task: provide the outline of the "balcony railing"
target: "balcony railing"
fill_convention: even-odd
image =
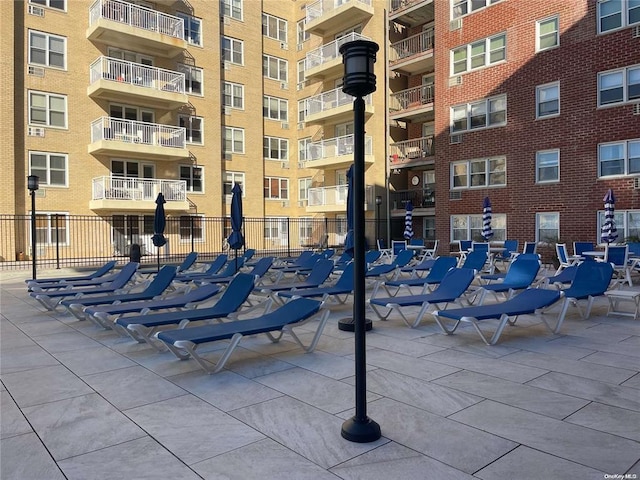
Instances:
[[[427,136],[425,137],[417,138],[395,143],[389,145],[389,153],[391,158],[392,168],[395,163],[401,163],[411,159],[422,158],[435,155],[434,140],[434,136]]]
[[[339,186],[322,187],[310,188],[308,191],[308,206],[331,206],[346,205],[348,189],[348,185],[337,185]],[[368,185],[365,188],[365,205],[369,205],[372,203],[373,187],[374,186]]]
[[[392,94],[390,98],[390,111],[393,113],[411,109],[418,108],[426,104],[432,103],[434,100],[434,85],[424,85],[415,87]]]
[[[337,88],[333,90],[328,91],[316,96],[311,97],[305,100],[305,106],[307,115],[312,115],[345,105],[353,103],[354,97],[343,92],[342,88]],[[364,97],[365,104],[370,105],[372,104],[372,98],[370,94]]]
[[[353,154],[354,142],[354,135],[347,135],[345,136],[336,137],[316,142],[312,142],[306,145],[306,161],[319,160],[344,155]],[[365,136],[365,155],[372,155],[372,146],[373,144],[371,136]]]
[[[407,8],[415,4],[421,3],[426,0],[391,0],[390,5],[390,15],[396,12]]]
[[[358,2],[366,5],[371,6],[372,2],[371,0],[319,0],[306,6],[306,24],[337,8],[349,2]]]
[[[427,184],[423,189],[405,190],[390,192],[390,205],[392,210],[405,210],[407,202],[410,201],[415,208],[435,208],[435,184]]]
[[[185,74],[177,72],[103,56],[93,62],[90,67],[90,80],[91,84],[102,79],[119,83],[123,83],[152,89],[164,92],[180,93],[181,94],[185,93]]]
[[[393,63],[425,52],[434,48],[434,29],[430,28],[412,36],[395,43],[391,45],[389,61]]]
[[[185,128],[129,120],[110,117],[102,117],[91,122],[91,142],[103,141],[114,141],[145,145],[184,149],[185,145],[186,132]]]
[[[157,197],[158,193],[163,193],[164,197],[167,202],[185,202],[187,199],[187,188],[186,181],[182,180],[173,180],[129,178],[110,176],[101,176],[93,179],[92,186],[92,200],[112,200],[145,201],[154,201]]]
[[[370,38],[354,32],[352,32],[329,43],[307,53],[305,61],[305,70],[308,70],[328,62],[342,57],[339,51],[340,46],[348,42],[358,40],[370,40]]]
[[[99,19],[104,19],[155,32],[184,40],[184,23],[183,19],[144,7],[123,1],[115,0],[98,0],[90,6],[90,13],[89,26],[94,25]]]

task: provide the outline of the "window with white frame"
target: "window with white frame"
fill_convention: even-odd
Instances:
[[[203,177],[203,167],[198,166],[186,165],[180,165],[179,170],[180,180],[186,181],[186,187],[188,192],[194,192],[201,193],[204,191],[203,184],[204,184]]]
[[[241,21],[243,18],[243,0],[222,0],[222,16],[233,18]]]
[[[485,8],[502,0],[452,0],[452,13],[451,18],[454,19],[474,12],[481,9]]]
[[[506,33],[501,34],[486,38],[451,50],[451,69],[452,75],[456,75],[488,66],[505,60],[506,56]]]
[[[185,139],[187,143],[203,145],[203,125],[204,121],[202,117],[183,115],[179,115],[179,126],[186,128],[186,139]]]
[[[183,64],[178,64],[178,71],[185,74],[185,91],[187,94],[198,95],[203,96],[203,69],[201,68]]]
[[[301,201],[308,200],[309,189],[312,187],[312,177],[305,177],[307,178],[302,178],[298,180],[298,199]]]
[[[536,24],[536,51],[542,51],[559,46],[560,39],[559,32],[559,16],[555,16],[546,19],[537,21]]]
[[[620,240],[621,240],[631,237],[640,237],[640,210],[620,210],[616,209],[614,213],[614,219]],[[601,232],[605,219],[605,212],[602,210],[598,212],[598,218],[597,231]]]
[[[556,82],[539,86],[536,87],[536,118],[545,118],[559,115],[560,111],[560,86],[559,82]]]
[[[57,128],[67,128],[67,96],[43,92],[28,91],[29,107],[29,125],[39,125]]]
[[[233,171],[228,171],[224,173],[223,182],[223,194],[227,196],[231,196],[233,187],[236,183],[239,185],[243,193],[242,194],[243,198],[245,195],[245,190],[244,186],[245,180],[245,173],[241,172]]]
[[[598,144],[598,153],[599,177],[622,175],[635,175],[640,173],[640,139],[633,139],[635,140],[622,141]]]
[[[310,33],[309,33],[305,31],[306,17],[305,19],[299,20],[296,25],[297,25],[297,42],[299,45],[310,39]]]
[[[455,133],[491,127],[502,126],[506,125],[507,119],[506,111],[507,109],[507,99],[506,95],[500,95],[498,96],[489,98],[465,104],[452,106],[451,109],[451,133]]]
[[[264,199],[270,199],[289,200],[289,179],[281,177],[264,177]]]
[[[474,215],[452,215],[450,220],[451,222],[451,241],[467,240],[484,241],[482,234],[483,223],[482,214]],[[492,218],[492,230],[494,234],[491,240],[500,241],[506,240],[506,214],[493,214]]]
[[[32,64],[58,68],[62,69],[66,69],[66,37],[60,36],[38,31],[29,30],[29,56],[28,63]]]
[[[223,84],[223,106],[238,109],[244,109],[244,85],[232,82],[224,81]]]
[[[287,21],[278,17],[268,14],[262,12],[262,35],[285,43],[287,42]]]
[[[636,0],[599,0],[597,3],[598,33],[604,33],[616,30],[630,26],[640,24],[640,3]]]
[[[301,243],[308,243],[313,239],[314,222],[312,218],[308,217],[301,217],[298,219],[299,231],[299,238]]]
[[[301,122],[305,122],[307,114],[307,107],[308,103],[306,100],[308,99],[298,100],[298,122],[303,123]]]
[[[36,230],[36,244],[41,246],[50,245],[69,245],[69,218],[67,212],[37,212],[35,216]]]
[[[29,169],[30,175],[37,175],[41,185],[67,187],[67,174],[68,156],[65,154],[45,152],[35,151],[29,151]]]
[[[263,117],[268,119],[275,120],[279,120],[284,122],[288,121],[288,101],[280,98],[268,96],[265,95],[263,98]]]
[[[598,74],[598,106],[617,104],[623,104],[629,102],[635,102],[640,100],[640,65],[633,66],[606,72],[602,72]]]
[[[204,240],[203,215],[184,215],[180,217],[179,233],[181,242],[188,242],[192,241],[197,242],[201,242]]]
[[[224,153],[233,153],[244,154],[244,129],[235,127],[223,127],[223,137]]]
[[[38,5],[46,7],[57,10],[66,11],[66,0],[29,0],[29,3]]]
[[[265,217],[264,222],[264,239],[270,241],[277,242],[281,245],[286,245],[288,225],[288,218],[280,217]]]
[[[506,157],[495,157],[491,158],[451,162],[451,189],[457,189],[483,187],[503,186],[506,185]]]
[[[557,182],[559,181],[560,169],[559,163],[560,159],[560,149],[553,149],[536,152],[536,183],[544,183]]]
[[[289,158],[288,153],[288,149],[289,143],[287,139],[282,138],[265,136],[263,139],[263,155],[265,159],[274,160],[288,161]]]
[[[198,46],[202,46],[202,20],[198,18],[180,12],[176,12],[176,16],[183,19],[184,23],[184,37],[186,41],[190,44]]]
[[[308,150],[309,146],[312,142],[311,137],[308,137],[298,140],[298,159],[301,163],[312,159],[308,154]]]
[[[297,88],[298,90],[304,87],[305,79],[306,64],[306,60],[304,59],[297,62]]]
[[[560,218],[558,212],[543,212],[541,213],[536,213],[536,242],[556,242],[560,237]]]
[[[241,65],[243,64],[243,41],[234,38],[223,36],[221,41],[222,57],[223,61],[229,62],[234,64]]]
[[[287,82],[288,76],[288,61],[274,56],[267,55],[263,55],[263,75],[264,77],[283,82]]]

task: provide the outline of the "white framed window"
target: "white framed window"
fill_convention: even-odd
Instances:
[[[30,175],[38,175],[40,184],[46,186],[51,186],[64,187],[68,186],[68,155],[64,154],[38,151],[29,151],[29,169]]]
[[[614,219],[619,236],[619,241],[629,237],[640,237],[640,210],[622,210],[616,209],[614,212]],[[602,226],[605,220],[605,214],[604,210],[599,210],[598,215],[597,232],[601,232]]]
[[[299,45],[310,39],[310,33],[306,32],[305,30],[306,18],[303,19],[298,21],[296,25],[297,33],[297,42]]]
[[[187,42],[192,45],[199,46],[203,46],[202,37],[202,20],[198,18],[180,12],[176,12],[176,16],[183,19],[184,23],[184,37]]]
[[[560,114],[560,86],[559,82],[553,82],[553,83],[542,85],[536,87],[536,118],[544,118],[556,116]]]
[[[635,175],[640,174],[640,139],[633,140],[604,143],[598,145],[598,154],[599,176],[601,177],[627,175]]]
[[[281,121],[286,122],[288,121],[288,101],[284,99],[265,95],[263,98],[263,117],[268,119]]]
[[[303,99],[298,101],[298,122],[305,122],[307,114],[307,106],[308,104],[307,99]]]
[[[242,21],[243,19],[243,0],[221,0],[221,8],[223,16],[233,18]]]
[[[274,56],[267,55],[263,55],[263,77],[283,82],[288,82],[288,61]]]
[[[264,239],[280,245],[280,246],[287,245],[288,229],[288,224],[289,220],[288,217],[265,217],[264,222]]]
[[[287,139],[275,137],[265,136],[263,139],[263,156],[265,159],[274,160],[287,161],[289,158],[289,142]]]
[[[494,158],[479,159],[451,162],[451,189],[482,188],[500,186],[506,185],[506,157],[492,157]]]
[[[244,85],[232,82],[224,81],[223,84],[223,99],[222,97],[223,106],[243,110],[244,108]]]
[[[183,64],[178,64],[178,71],[185,74],[185,92],[188,94],[203,96],[203,69],[201,68]]]
[[[489,98],[465,104],[452,106],[451,109],[451,133],[457,133],[472,130],[506,125],[507,121],[506,108],[507,110],[507,99],[506,95],[501,95]]]
[[[542,51],[556,47],[560,45],[559,22],[559,18],[557,15],[552,17],[537,21],[536,24],[536,51]]]
[[[66,11],[66,0],[29,0],[29,3],[46,7],[57,10]]]
[[[620,69],[598,73],[598,106],[621,104],[632,102],[636,102],[640,100],[640,65],[636,65]]]
[[[551,150],[536,151],[536,183],[545,183],[558,182],[560,179],[560,149],[553,149]]]
[[[69,216],[68,212],[42,212],[38,211],[35,216],[36,230],[36,244],[41,246],[54,245],[58,244],[64,246],[69,245]],[[29,235],[31,241],[31,231],[29,228]]]
[[[44,92],[32,91],[28,91],[29,115],[29,125],[44,126],[56,128],[67,128],[67,96]]]
[[[233,153],[244,154],[244,146],[245,142],[244,135],[244,129],[236,127],[229,127],[225,126],[223,129],[223,137],[224,153]]]
[[[536,242],[556,242],[560,237],[560,218],[558,212],[542,212],[540,213],[536,213]]]
[[[452,75],[456,75],[481,68],[506,60],[506,32],[452,49],[451,52],[451,69]]]
[[[225,171],[223,179],[223,194],[226,196],[232,196],[232,190],[234,185],[237,184],[239,185],[242,191],[242,196],[245,197],[245,172],[229,171]]]
[[[312,159],[308,154],[309,145],[312,143],[312,139],[309,137],[308,137],[298,140],[298,159],[301,163]]]
[[[155,177],[155,167],[153,164],[143,163],[137,161],[125,160],[111,160],[111,176],[115,177],[130,178],[140,178],[151,179]]]
[[[262,13],[262,35],[285,43],[287,42],[287,21],[283,19],[266,13]]]
[[[305,177],[307,178],[302,178],[298,180],[298,199],[301,201],[308,200],[309,190],[312,186],[312,177]]]
[[[473,215],[452,215],[450,218],[450,225],[451,229],[450,234],[451,241],[467,240],[484,241],[482,234],[482,229],[483,225],[482,214],[475,214]],[[492,230],[494,234],[491,240],[500,241],[506,240],[506,231],[507,219],[505,214],[494,213],[492,217]]]
[[[180,222],[179,229],[180,241],[184,243],[193,241],[194,242],[204,242],[204,224],[203,226],[204,215],[200,214],[196,214],[194,215],[184,215],[180,216]]]
[[[455,19],[485,8],[502,0],[452,0],[451,3],[452,8],[451,13],[451,18]]]
[[[231,37],[223,36],[221,41],[222,57],[223,61],[224,61],[239,65],[243,65],[243,41]]]
[[[304,86],[305,78],[306,65],[306,61],[307,60],[303,59],[297,62],[297,81],[298,89],[300,89]]]
[[[179,165],[179,172],[180,180],[186,181],[186,187],[188,192],[197,193],[204,193],[204,174],[203,167],[199,166],[187,165]]]
[[[600,0],[596,2],[597,8],[598,33],[604,33],[616,30],[630,26],[640,24],[640,3],[636,0]]]
[[[289,200],[289,179],[281,177],[264,177],[264,199]]]
[[[33,30],[29,30],[28,40],[29,39],[28,63],[31,64],[62,69],[66,70],[66,59],[67,41],[66,37],[51,34]]]
[[[203,137],[204,119],[201,117],[185,115],[179,115],[179,126],[186,128],[186,142],[192,144],[203,145],[204,140]]]
[[[305,244],[311,242],[313,238],[314,222],[313,218],[309,217],[299,217],[298,221],[299,239],[301,244]]]

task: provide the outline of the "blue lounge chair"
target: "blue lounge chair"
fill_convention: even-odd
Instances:
[[[495,345],[507,323],[514,325],[519,315],[539,313],[544,321],[542,310],[552,305],[562,297],[562,292],[557,290],[539,289],[530,288],[504,302],[495,304],[468,307],[457,309],[451,309],[439,310],[433,313],[436,321],[446,335],[453,334],[461,322],[471,323],[484,342],[488,345]],[[488,341],[479,327],[479,322],[487,319],[498,319],[499,323],[492,337]]]
[[[399,274],[401,268],[407,266],[413,257],[413,252],[410,250],[401,250],[395,257],[391,263],[376,265],[368,269],[365,273],[365,278],[386,277],[390,276],[395,277]]]
[[[397,311],[407,326],[414,328],[418,326],[430,306],[434,305],[439,308],[438,304],[447,304],[458,301],[461,296],[467,289],[473,280],[475,272],[469,269],[462,269],[454,268],[447,272],[437,288],[433,292],[426,294],[396,297],[386,298],[372,298],[368,301],[371,307],[381,320],[386,320],[393,310]],[[415,319],[411,322],[403,313],[402,308],[420,306],[421,308]],[[381,309],[387,309],[386,313]]]
[[[181,264],[177,266],[177,274],[183,273],[190,269],[194,265],[196,261],[198,256],[198,252],[190,252],[184,259]],[[151,268],[138,269],[137,274],[140,275],[152,275],[158,272],[158,267],[149,267]]]
[[[298,257],[292,258],[278,258],[273,268],[284,268],[288,266],[294,266],[299,265],[315,254],[312,250],[305,250],[300,253]]]
[[[79,298],[86,296],[101,295],[112,293],[122,290],[131,281],[134,276],[139,264],[135,262],[130,262],[121,269],[116,278],[107,284],[90,287],[69,288],[62,291],[48,292],[33,292],[29,294],[48,310],[55,311],[60,303],[66,299],[74,297]]]
[[[519,244],[519,240],[505,240],[503,245],[504,249],[500,252],[497,253],[494,257],[494,262],[500,262],[504,265],[512,260],[512,254],[518,251]]]
[[[275,257],[262,257],[254,265],[252,269],[245,273],[254,277],[256,286],[260,285],[264,277],[271,267]],[[217,275],[219,276],[205,277],[194,280],[194,283],[199,284],[199,285],[212,283],[219,284],[229,284],[235,277],[235,275],[227,276]]]
[[[256,250],[251,248],[247,249],[246,249],[243,254],[243,258],[245,263],[245,265],[253,258],[256,252]]]
[[[458,266],[460,268],[465,268],[474,270],[478,273],[484,270],[486,264],[488,260],[488,256],[486,252],[478,251],[472,251],[467,253]]]
[[[486,296],[489,292],[493,293],[498,300],[498,294],[504,294],[508,300],[516,291],[526,289],[534,282],[540,267],[540,260],[536,258],[526,257],[519,255],[513,261],[507,273],[502,282],[487,285],[483,285],[473,292],[473,297],[480,295],[478,305],[483,305]]]
[[[498,273],[489,273],[480,275],[479,278],[481,282],[483,281],[488,284],[492,283],[492,282],[504,280],[506,276],[507,272],[502,272]],[[519,258],[522,260],[528,258],[536,261],[540,261],[540,255],[536,253],[522,253],[512,258]]]
[[[426,276],[422,278],[402,279],[397,280],[381,281],[377,282],[372,293],[372,297],[375,297],[381,285],[383,286],[389,296],[396,296],[402,288],[406,288],[410,295],[411,293],[410,287],[422,287],[421,295],[431,290],[431,286],[439,284],[450,269],[455,268],[457,262],[457,258],[442,256],[436,259],[432,268]],[[393,292],[390,288],[395,289]]]
[[[85,275],[38,279],[28,279],[24,281],[30,289],[33,286],[38,286],[43,287],[50,284],[64,284],[98,279],[102,277],[112,270],[116,266],[117,262],[113,260],[107,262],[93,273]]]
[[[85,280],[64,281],[53,283],[33,284],[29,284],[28,289],[31,292],[51,292],[60,291],[65,289],[87,287],[95,287],[108,284],[116,279],[120,273],[118,270],[113,272],[93,279]]]
[[[321,297],[323,303],[332,298],[336,303],[344,304],[348,298],[353,293],[354,287],[354,275],[353,270],[354,266],[353,261],[347,265],[335,284],[332,286],[313,288],[298,289],[290,291],[283,291],[277,292],[277,296],[285,298],[289,300],[297,298],[310,298]],[[344,294],[343,298],[339,297]]]
[[[244,265],[244,261],[243,257],[239,257],[230,260],[219,274],[200,274],[200,273],[180,275],[175,278],[176,282],[186,283],[199,281],[206,281],[209,283],[214,283],[216,278],[226,278],[234,275],[239,272]]]
[[[542,278],[536,283],[539,287],[546,288],[549,286],[553,286],[557,288],[557,289],[561,289],[568,284],[572,283],[574,281],[577,271],[578,265],[572,265],[563,269],[558,273],[552,276]]]
[[[212,374],[220,371],[224,366],[239,343],[244,336],[265,333],[271,341],[278,342],[284,333],[288,333],[306,352],[312,352],[315,348],[328,318],[329,311],[325,310],[321,317],[314,337],[309,345],[305,345],[293,331],[295,327],[305,324],[319,312],[322,305],[319,301],[303,298],[299,298],[289,302],[275,311],[263,315],[259,317],[225,323],[159,332],[156,336],[158,340],[162,341],[179,359],[186,359],[192,357],[207,373]],[[229,344],[213,367],[196,352],[199,345],[220,340],[230,340]],[[279,335],[272,335],[275,331]]]
[[[277,284],[288,274],[293,274],[297,277],[299,274],[308,273],[312,269],[316,262],[322,259],[322,255],[318,254],[312,254],[311,256],[307,256],[304,260],[296,263],[295,265],[278,268],[274,272],[274,274],[271,279],[273,283]]]
[[[178,280],[182,278],[198,276],[216,275],[225,265],[227,263],[228,257],[226,254],[220,254],[213,261],[204,265],[208,265],[204,271],[198,271],[192,270],[178,274],[176,280]]]
[[[428,257],[416,265],[404,267],[400,269],[400,274],[410,274],[411,278],[417,278],[421,276],[424,272],[428,272],[433,266],[435,262],[436,258]]]
[[[307,277],[305,281],[296,282],[285,284],[281,284],[259,287],[256,292],[270,297],[277,302],[282,303],[282,297],[278,297],[277,293],[283,291],[290,291],[308,288],[317,288],[327,280],[333,271],[333,261],[324,259],[316,262],[316,263]]]

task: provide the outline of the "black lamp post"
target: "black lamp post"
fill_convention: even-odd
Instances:
[[[380,239],[380,209],[382,202],[382,197],[380,196],[376,196],[375,198],[375,202],[377,210],[376,217],[376,241],[377,243]]]
[[[27,178],[28,183],[27,184],[31,197],[31,242],[32,274],[32,278],[36,280],[36,221],[35,196],[36,192],[39,188],[39,177],[35,175],[29,175]]]
[[[378,424],[367,417],[366,408],[365,307],[365,213],[364,209],[365,195],[364,175],[365,139],[364,120],[365,103],[363,97],[376,90],[376,77],[374,73],[374,65],[379,45],[370,41],[358,40],[343,44],[339,50],[343,57],[344,73],[342,90],[346,93],[355,97],[353,106],[354,114],[354,167],[353,171],[354,233],[354,300],[353,313],[355,348],[355,393],[356,399],[355,416],[343,422],[341,433],[342,437],[350,441],[361,443],[373,442],[381,437],[381,430]]]

